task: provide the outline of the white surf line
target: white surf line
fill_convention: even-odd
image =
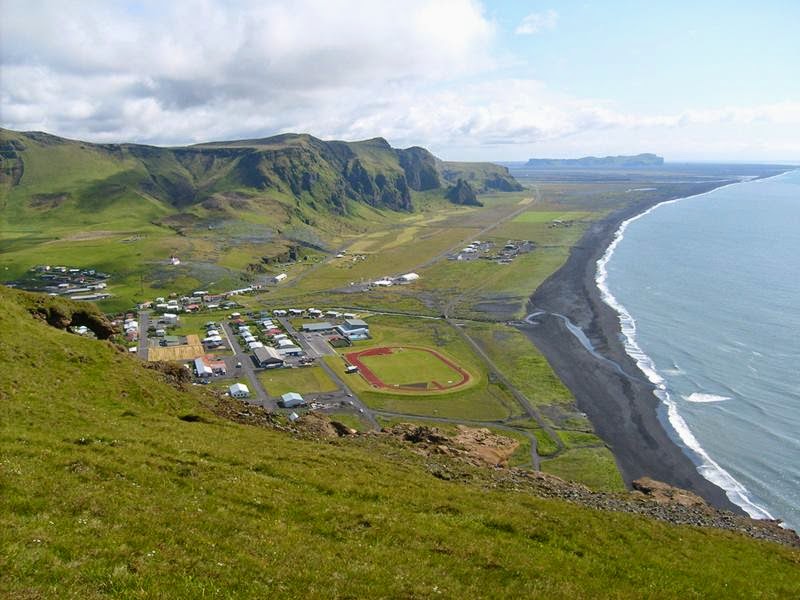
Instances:
[[[668,393],[665,381],[657,371],[652,360],[639,346],[636,340],[636,322],[621,303],[614,297],[607,285],[607,265],[618,245],[621,241],[628,226],[661,206],[707,195],[730,186],[756,184],[761,181],[785,175],[793,169],[768,178],[735,182],[703,193],[661,202],[641,213],[622,222],[609,246],[603,255],[597,262],[596,283],[604,302],[618,314],[626,352],[633,358],[639,368],[657,388],[653,392],[667,408],[668,421],[679,438],[687,449],[691,450],[699,464],[696,469],[705,478],[725,491],[728,498],[755,519],[774,519],[767,509],[754,502],[749,496],[749,491],[726,470],[713,460],[696,438],[686,422],[678,411],[677,405]]]

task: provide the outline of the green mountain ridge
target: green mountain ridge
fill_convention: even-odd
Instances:
[[[324,141],[307,134],[284,134],[262,139],[212,142],[183,147],[161,147],[133,144],[93,144],[65,139],[39,132],[22,133],[0,130],[0,150],[2,179],[13,186],[24,182],[26,154],[29,145],[49,147],[66,146],[75,154],[99,154],[126,166],[125,170],[96,182],[97,190],[111,195],[122,187],[136,190],[180,210],[202,203],[218,194],[247,191],[253,194],[277,193],[343,215],[350,213],[354,202],[400,211],[413,211],[411,191],[445,190],[463,180],[478,193],[489,190],[509,191],[522,189],[504,167],[487,163],[455,163],[442,161],[423,148],[394,149],[382,138],[356,142]],[[68,193],[67,188],[52,193]]]
[[[4,414],[0,434],[0,525],[0,589],[9,597],[51,598],[152,597],[407,597],[411,598],[594,597],[796,597],[800,590],[798,550],[715,529],[672,525],[637,515],[588,508],[562,500],[538,497],[513,477],[504,485],[497,470],[460,468],[442,455],[423,456],[385,436],[367,435],[338,439],[311,438],[275,428],[239,424],[213,414],[214,401],[199,388],[175,386],[175,377],[144,365],[109,342],[86,339],[60,330],[74,321],[102,328],[102,317],[85,305],[0,288],[0,358],[4,365],[0,394]]]

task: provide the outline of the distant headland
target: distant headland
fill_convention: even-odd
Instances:
[[[586,168],[633,168],[662,166],[664,162],[663,157],[650,153],[645,153],[636,155],[626,155],[599,157],[592,156],[573,159],[532,158],[527,161],[526,166],[537,168],[569,167]]]

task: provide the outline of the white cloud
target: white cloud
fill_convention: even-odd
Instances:
[[[539,13],[532,13],[525,16],[515,30],[515,33],[519,35],[534,35],[543,31],[555,29],[558,21],[558,14],[554,9],[550,9]]]
[[[689,151],[708,152],[705,158],[800,158],[800,102],[787,101],[755,106],[731,106],[664,114],[631,113],[603,100],[566,95],[540,81],[499,76],[507,66],[496,59],[496,28],[478,3],[468,0],[409,0],[404,3],[307,0],[290,2],[243,0],[231,4],[208,1],[127,3],[86,0],[63,10],[61,3],[3,1],[0,25],[0,118],[3,126],[20,130],[41,130],[89,141],[179,144],[211,140],[259,137],[287,131],[308,132],[323,138],[362,139],[381,135],[397,146],[423,145],[450,159],[521,159],[529,156],[652,151],[685,158]]]

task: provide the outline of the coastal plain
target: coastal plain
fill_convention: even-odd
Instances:
[[[796,552],[705,527],[703,517],[666,518],[680,527],[602,510],[608,498],[586,507],[528,496],[526,478],[551,474],[581,485],[558,497],[610,494],[612,506],[643,474],[696,493],[715,507],[741,512],[699,474],[659,421],[655,397],[620,345],[617,316],[598,298],[593,266],[621,221],[659,202],[703,191],[733,180],[726,167],[591,171],[487,167],[459,167],[467,180],[521,182],[502,191],[482,187],[473,202],[455,203],[447,197],[464,183],[405,191],[400,182],[381,204],[382,194],[359,196],[387,171],[400,177],[398,153],[380,140],[355,144],[346,167],[351,188],[344,210],[303,175],[275,169],[302,187],[251,188],[225,170],[199,204],[169,205],[139,180],[141,163],[126,162],[136,177],[98,148],[83,148],[84,163],[67,151],[52,181],[38,159],[60,157],[60,142],[38,140],[25,176],[6,165],[3,193],[3,267],[17,284],[38,264],[54,261],[108,272],[110,297],[97,304],[113,316],[159,297],[246,287],[236,298],[237,312],[256,315],[297,306],[356,313],[369,324],[370,338],[332,351],[311,368],[258,372],[257,379],[272,397],[291,391],[322,395],[350,389],[358,402],[327,414],[356,431],[341,439],[316,439],[301,428],[221,401],[221,385],[191,387],[166,366],[144,369],[135,357],[96,340],[82,339],[45,327],[54,311],[76,312],[53,299],[36,301],[4,291],[3,335],[18,331],[4,358],[15,365],[2,391],[13,406],[13,425],[2,442],[12,458],[7,530],[23,542],[3,544],[15,567],[7,582],[15,589],[38,588],[37,571],[43,567],[77,596],[90,585],[125,597],[142,585],[172,586],[187,598],[206,591],[290,595],[298,593],[356,595],[382,589],[384,594],[483,596],[487,581],[507,594],[602,595],[634,596],[669,564],[682,567],[660,576],[667,594],[720,595],[741,560],[754,565],[751,575],[733,577],[740,591],[763,589],[776,596],[796,590]],[[390,347],[425,348],[470,375],[464,385],[415,393],[376,388],[360,375],[343,376],[346,354]],[[376,423],[389,430],[403,423],[451,434],[466,426],[509,438],[517,444],[506,465],[524,470],[499,483],[480,469],[454,467],[447,455],[415,453],[375,432]],[[398,386],[455,377],[452,367],[419,365],[419,355],[399,353],[381,375]],[[301,137],[258,145],[254,154],[328,152],[331,148]],[[191,337],[219,312],[187,317],[174,332]],[[87,538],[105,535],[121,544],[89,559]],[[407,285],[377,286],[373,282],[413,272],[420,277]],[[110,526],[130,510],[142,516],[142,531],[124,519],[121,531]],[[150,174],[185,170],[160,157]],[[59,402],[43,404],[53,381],[63,386]],[[307,546],[319,550],[314,570],[299,552]],[[24,335],[48,341],[46,347],[27,348]],[[247,573],[268,569],[272,579],[247,579]],[[200,569],[197,580],[181,579],[179,574]],[[43,452],[48,458],[37,467],[30,461]],[[92,568],[70,573],[76,561]],[[732,513],[714,523],[737,523]],[[432,559],[420,568],[420,554]],[[73,518],[81,525],[68,533]]]

